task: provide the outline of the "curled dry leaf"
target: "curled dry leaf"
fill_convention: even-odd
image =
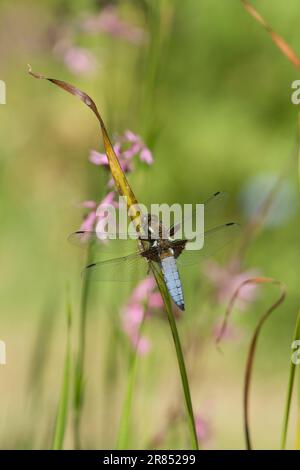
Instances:
[[[232,297],[228,305],[220,332],[216,340],[217,344],[219,344],[223,336],[227,326],[229,318],[234,306],[236,299],[237,299],[241,289],[248,284],[272,284],[278,287],[280,291],[280,294],[276,301],[268,308],[260,318],[256,326],[252,336],[248,353],[245,371],[243,400],[244,416],[244,426],[246,445],[248,450],[252,449],[249,424],[249,394],[253,365],[257,342],[261,329],[265,322],[272,313],[277,308],[283,303],[286,295],[286,289],[284,284],[280,281],[272,278],[260,277],[256,277],[254,278],[248,279],[241,283]]]
[[[111,172],[117,189],[120,195],[126,197],[128,208],[130,208],[131,219],[138,225],[140,213],[137,200],[122,169],[108,135],[105,125],[94,101],[90,96],[78,88],[64,81],[47,77],[39,73],[33,72],[29,64],[28,71],[30,75],[34,77],[34,78],[47,80],[78,98],[87,106],[91,109],[96,116],[100,125],[105,149],[109,163]]]

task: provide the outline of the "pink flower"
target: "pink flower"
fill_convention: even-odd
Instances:
[[[222,266],[213,261],[207,262],[204,266],[204,273],[206,276],[212,283],[214,287],[214,296],[219,303],[227,303],[231,298],[241,283],[248,279],[259,275],[257,270],[240,271],[238,263],[234,260],[226,266]],[[242,287],[242,288],[237,299],[237,304],[241,310],[246,309],[247,304],[255,300],[258,287],[254,284],[249,284]]]
[[[153,162],[153,157],[151,152],[146,146],[141,137],[135,134],[131,131],[127,130],[124,134],[120,136],[118,140],[113,146],[115,152],[119,160],[121,167],[125,173],[131,173],[134,169],[134,165],[133,161],[134,157],[139,156],[140,160],[150,166]],[[90,162],[101,166],[108,167],[108,161],[107,157],[105,153],[100,153],[94,150],[91,150],[89,157]],[[111,178],[108,183],[108,186],[111,187],[114,185],[113,179]]]
[[[105,209],[109,206],[117,207],[117,203],[114,199],[116,195],[115,191],[110,191],[102,200],[98,205],[95,201],[88,200],[81,203],[80,206],[91,210],[86,216],[80,227],[80,231],[93,231],[97,223],[97,228],[100,232],[101,223],[102,219],[106,225]],[[102,230],[104,231],[105,226]]]
[[[91,150],[90,153],[89,160],[96,165],[108,166],[108,162],[107,155],[105,154],[100,153],[94,150]]]
[[[92,53],[86,49],[74,46],[69,48],[65,51],[63,59],[66,65],[73,74],[79,75],[90,74],[95,70],[96,66],[96,60]]]
[[[210,428],[208,423],[200,414],[196,414],[195,417],[195,424],[197,437],[199,442],[202,443],[208,440],[210,436]]]
[[[116,8],[112,6],[107,6],[97,15],[89,16],[83,20],[82,27],[85,31],[94,34],[99,33],[105,33],[112,36],[127,40],[127,41],[137,45],[145,42],[146,38],[146,34],[144,30],[125,21],[121,18]]]
[[[146,300],[147,300],[150,293],[154,290],[156,285],[155,280],[151,277],[147,277],[141,282],[140,282],[134,290],[130,298],[131,302],[136,303],[141,303]]]
[[[149,340],[140,334],[140,328],[145,318],[151,315],[155,309],[162,308],[163,302],[160,294],[155,291],[156,287],[155,281],[152,277],[148,277],[139,283],[132,293],[127,303],[121,313],[123,329],[130,341],[133,347],[137,349],[138,353],[142,355],[146,354],[150,348],[150,344]]]
[[[86,201],[82,201],[84,202],[80,203],[80,206],[85,208],[92,209],[96,208],[96,202],[92,200],[88,200]]]
[[[223,319],[220,323],[219,321],[214,325],[212,333],[214,340],[218,340],[222,331],[223,335],[222,333],[222,339],[225,340],[231,341],[235,341],[240,339],[242,335],[240,330],[236,327],[232,325],[228,324],[227,324],[226,328],[223,333]]]
[[[151,151],[147,148],[143,148],[140,153],[140,160],[150,165],[153,163],[153,159]]]
[[[80,231],[88,232],[93,231],[96,221],[96,211],[94,210],[92,210],[84,219],[80,227]]]
[[[163,307],[163,303],[161,295],[159,292],[152,292],[151,295],[148,300],[148,305],[150,309],[159,308]]]
[[[65,39],[57,42],[54,48],[54,53],[59,59],[63,61],[69,70],[76,75],[87,75],[93,73],[95,70],[97,65],[97,61],[94,55],[87,49],[73,45],[69,39]]]
[[[120,139],[121,143],[130,143],[131,147],[124,153],[126,158],[131,159],[135,156],[139,154],[141,162],[142,160],[149,165],[153,164],[153,159],[151,151],[147,148],[141,137],[129,130],[126,130],[124,134]]]

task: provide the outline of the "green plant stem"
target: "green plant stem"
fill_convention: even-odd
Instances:
[[[296,365],[291,361],[289,377],[286,402],[283,422],[281,442],[281,450],[285,449],[286,444],[287,434],[289,419],[291,403],[296,369]],[[299,311],[296,323],[294,336],[292,341],[300,339],[300,313]]]
[[[60,450],[63,448],[63,444],[65,433],[67,421],[68,411],[69,397],[69,393],[71,377],[71,320],[72,316],[71,305],[69,299],[69,295],[68,293],[67,302],[67,339],[65,361],[64,366],[63,379],[55,424],[52,446],[51,445],[52,450]]]
[[[126,391],[125,396],[121,418],[117,440],[116,447],[117,450],[123,450],[128,449],[129,445],[130,424],[130,420],[132,407],[134,390],[134,386],[136,381],[137,366],[138,360],[138,354],[136,350],[135,350],[132,356],[130,364],[129,374],[129,378]]]
[[[79,339],[74,380],[74,382],[73,415],[74,413],[73,422],[74,443],[75,449],[81,449],[80,429],[82,410],[84,399],[84,370],[86,334],[86,325],[87,309],[89,289],[89,282],[84,278],[81,293],[80,314],[79,335]],[[89,264],[91,260],[91,248],[89,245],[87,255],[87,264]]]
[[[298,125],[297,142],[297,146],[298,150],[297,154],[298,166],[298,171],[299,185],[300,183],[300,112],[298,112]]]
[[[296,435],[296,450],[300,450],[300,375],[298,371],[298,405],[297,416]],[[300,313],[299,316],[299,331],[298,329],[299,334],[298,339],[300,338]]]
[[[168,319],[171,330],[176,352],[177,358],[182,384],[184,394],[188,420],[192,445],[193,450],[199,450],[198,440],[196,430],[194,415],[190,391],[186,368],[179,336],[176,324],[172,310],[170,298],[165,284],[160,274],[155,271],[154,270],[154,274],[160,291],[163,298],[168,317]]]
[[[144,325],[145,315],[143,315],[142,321],[139,329],[138,336],[138,340],[134,350],[131,354],[129,372],[129,378],[126,391],[125,396],[119,429],[117,440],[116,449],[121,450],[128,449],[129,447],[130,424],[130,420],[133,400],[134,386],[136,381],[138,358],[138,351],[139,343]],[[145,305],[144,312],[148,311],[147,310],[147,305]]]
[[[160,0],[158,3],[151,0],[147,0],[147,17],[146,19],[149,31],[149,41],[146,53],[144,76],[143,82],[144,86],[142,102],[142,133],[147,141],[152,140],[157,131],[157,116],[155,112],[158,90],[160,75],[167,57],[168,41],[171,33],[174,8],[174,0]]]

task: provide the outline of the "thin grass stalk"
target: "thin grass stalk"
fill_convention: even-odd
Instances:
[[[80,429],[82,412],[84,400],[84,370],[86,346],[86,326],[87,312],[89,289],[89,283],[87,279],[83,280],[81,293],[80,308],[79,333],[78,346],[74,379],[73,413],[73,436],[75,449],[80,449],[81,447]],[[89,244],[87,254],[87,264],[91,263],[91,247]]]
[[[146,19],[148,26],[150,35],[147,51],[145,72],[144,73],[144,86],[142,104],[143,102],[143,134],[147,141],[151,140],[157,131],[157,118],[154,117],[155,109],[155,104],[157,100],[158,80],[167,56],[168,39],[169,39],[172,27],[174,11],[174,1],[166,0],[160,0],[158,3],[151,0],[146,0],[147,10],[147,15]]]
[[[292,396],[294,386],[296,369],[296,364],[291,360],[290,367],[288,385],[287,391],[287,395],[283,420],[282,434],[281,439],[281,449],[284,450],[286,446],[287,435],[289,420]],[[296,323],[294,335],[293,337],[293,341],[300,339],[300,311],[299,311]],[[299,426],[300,428],[299,416],[298,419],[298,423],[297,436],[296,441],[298,441],[300,431]]]
[[[138,358],[139,358],[138,352],[139,344],[141,337],[145,319],[145,313],[144,313],[140,327],[139,327],[137,344],[135,346],[134,350],[131,354],[130,359],[129,373],[129,377],[126,391],[125,395],[118,434],[116,448],[118,450],[123,450],[129,448],[130,425],[130,420],[132,413],[132,407],[134,391],[134,386],[136,381],[137,371]],[[144,312],[148,311],[147,310],[147,305],[145,305]]]
[[[244,281],[238,286],[230,300],[227,307],[222,325],[221,326],[220,332],[216,340],[216,344],[218,345],[223,337],[231,314],[236,301],[243,287],[249,284],[272,284],[278,287],[280,291],[280,294],[278,298],[265,312],[259,319],[252,336],[246,362],[244,382],[243,397],[244,427],[244,431],[247,450],[253,450],[250,433],[249,415],[250,393],[250,388],[257,343],[261,330],[266,321],[275,310],[284,302],[286,295],[286,286],[280,281],[272,278],[260,277],[255,278],[250,278]]]
[[[297,156],[298,162],[298,173],[299,185],[300,183],[300,112],[298,112],[298,131],[297,135],[298,141],[298,152]]]
[[[190,391],[189,383],[187,375],[185,363],[180,339],[172,309],[170,297],[165,284],[161,275],[161,274],[153,270],[155,277],[157,283],[164,302],[172,335],[175,348],[178,365],[180,373],[181,379],[184,395],[188,421],[190,431],[191,441],[191,446],[193,450],[199,450],[199,446],[198,441],[194,416],[193,408]]]
[[[276,32],[275,32],[262,16],[254,7],[248,0],[240,0],[242,5],[249,14],[262,26],[269,35],[273,42],[285,57],[299,70],[300,68],[300,59],[296,52],[292,49],[290,45]]]
[[[141,212],[137,200],[122,168],[112,145],[103,120],[93,99],[83,91],[64,81],[46,77],[40,74],[32,72],[29,66],[29,73],[34,77],[38,79],[46,79],[64,90],[77,97],[87,106],[91,109],[97,118],[100,125],[103,141],[110,168],[117,190],[121,196],[126,197],[128,209],[130,213],[130,217],[136,227],[138,233],[141,229],[140,216]],[[198,443],[192,404],[189,386],[181,344],[171,306],[171,301],[162,275],[155,270],[153,266],[151,266],[154,275],[158,286],[163,298],[167,313],[176,351],[177,358],[184,394],[193,449],[198,449]],[[80,375],[81,380],[82,382],[82,375]],[[143,239],[141,243],[143,246]]]
[[[69,294],[67,296],[67,303],[66,307],[67,313],[67,338],[65,358],[63,377],[63,379],[55,424],[52,445],[52,450],[61,450],[63,446],[68,414],[69,400],[70,391],[71,375],[71,330],[72,312]]]
[[[187,417],[190,431],[192,449],[199,450],[198,441],[196,430],[195,422],[190,390],[182,348],[176,324],[172,310],[170,298],[164,282],[162,278],[157,271],[153,269],[153,272],[155,277],[166,308],[169,323],[173,338],[182,385],[187,413]],[[131,361],[128,385],[126,392],[124,403],[116,448],[119,450],[128,448],[128,443],[131,411],[133,398],[134,386],[136,379],[137,366],[138,360],[137,345]],[[144,318],[139,333],[139,339],[141,334],[141,330],[143,326]]]
[[[129,376],[126,390],[125,395],[119,428],[117,439],[116,448],[118,450],[124,450],[129,448],[130,424],[132,413],[132,408],[134,393],[134,388],[136,381],[137,370],[138,360],[138,344],[131,356],[129,371]]]
[[[295,445],[297,450],[300,450],[300,375],[298,371],[298,409],[296,433],[296,441]],[[300,336],[300,334],[298,337],[299,340]]]

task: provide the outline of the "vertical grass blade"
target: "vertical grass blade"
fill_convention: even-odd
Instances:
[[[298,112],[298,130],[297,134],[298,152],[297,156],[298,164],[298,175],[299,185],[300,183],[300,112]]]
[[[138,336],[138,340],[133,352],[131,354],[130,360],[129,375],[121,417],[117,440],[116,447],[117,450],[123,450],[129,448],[130,440],[130,427],[131,415],[134,391],[134,386],[136,381],[137,369],[138,360],[139,356],[138,352],[139,344],[144,324],[145,317],[144,315],[139,329]],[[146,312],[146,306],[145,309]]]
[[[110,140],[102,118],[93,99],[83,91],[68,83],[60,80],[46,77],[38,73],[33,73],[29,65],[29,72],[34,78],[47,80],[66,91],[79,98],[85,105],[89,107],[96,116],[100,125],[103,141],[111,172],[117,189],[120,195],[126,198],[127,205],[130,210],[130,216],[138,230],[140,226],[140,211],[137,200],[116,155]],[[181,346],[180,340],[175,321],[172,311],[170,298],[163,278],[161,274],[157,272],[151,267],[164,301],[172,334],[176,351],[177,359],[181,377],[187,411],[193,449],[198,449],[198,443],[189,386],[184,359]],[[144,244],[143,239],[140,244]]]
[[[182,385],[184,394],[188,422],[190,431],[191,442],[191,446],[193,450],[199,450],[198,440],[197,435],[194,416],[189,384],[186,369],[183,353],[174,315],[173,315],[170,297],[164,281],[161,274],[153,269],[154,275],[163,299],[167,313],[169,323],[172,334],[173,339],[176,352],[177,360],[181,378]]]
[[[297,419],[296,438],[296,449],[299,450],[300,450],[300,374],[298,371],[298,412]],[[299,333],[298,340],[300,337],[300,320],[299,323]]]
[[[288,382],[287,395],[284,414],[282,431],[281,442],[281,450],[285,449],[286,445],[287,434],[289,421],[290,411],[291,406],[292,396],[294,385],[296,368],[296,364],[291,360],[290,365],[289,379]],[[296,323],[295,330],[293,338],[293,341],[299,339],[300,339],[300,311],[299,311]],[[297,433],[296,442],[297,447],[299,448],[300,440],[300,414],[298,409]]]
[[[124,400],[120,423],[117,440],[116,447],[117,450],[124,450],[129,448],[130,440],[130,427],[131,415],[134,392],[134,387],[136,380],[138,357],[137,346],[132,355],[130,365],[128,382]]]
[[[67,293],[67,303],[66,307],[67,313],[67,337],[65,358],[63,375],[63,379],[61,389],[60,396],[55,424],[52,446],[52,450],[61,450],[63,446],[64,439],[67,421],[69,400],[69,396],[71,377],[71,326],[72,312],[71,305],[69,297],[69,293]]]
[[[89,284],[87,279],[84,279],[82,285],[80,305],[79,334],[79,341],[74,374],[73,417],[73,427],[74,443],[75,449],[81,449],[80,428],[82,411],[84,400],[84,367],[85,359],[86,327],[87,309],[89,289]],[[87,264],[89,264],[91,260],[91,248],[89,245],[87,255]]]

